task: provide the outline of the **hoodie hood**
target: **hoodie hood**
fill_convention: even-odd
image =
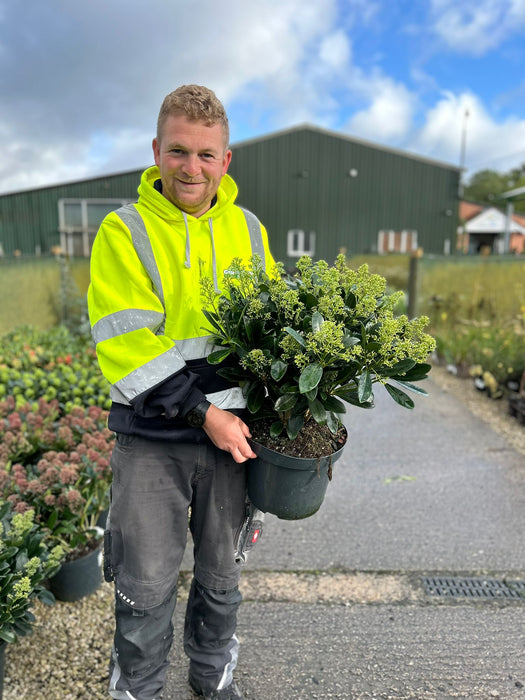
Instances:
[[[143,172],[138,190],[139,202],[144,204],[165,220],[180,222],[184,220],[184,213],[189,221],[195,218],[190,214],[186,214],[172,203],[155,188],[155,182],[160,180],[160,173],[157,166],[152,166]],[[209,218],[215,219],[220,217],[225,207],[235,202],[239,190],[234,180],[227,173],[222,177],[217,194],[217,199],[214,205],[198,219],[205,220]]]
[[[189,228],[189,221],[198,219],[181,210],[161,194],[160,187],[155,183],[160,182],[160,172],[157,166],[152,166],[143,172],[138,190],[140,204],[143,204],[167,222],[180,223],[184,224],[186,234],[185,255],[185,260],[184,264],[186,268],[191,268],[191,240]],[[216,195],[215,202],[206,213],[197,218],[201,221],[207,221],[210,233],[213,260],[212,261],[214,285],[216,292],[219,293],[215,243],[213,229],[213,222],[219,218],[227,207],[235,202],[238,191],[237,185],[229,175],[225,174],[222,178]]]

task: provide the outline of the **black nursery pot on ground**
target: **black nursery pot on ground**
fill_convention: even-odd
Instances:
[[[93,593],[102,585],[102,556],[103,540],[99,539],[96,546],[88,553],[81,557],[64,562],[57,573],[49,581],[49,587],[56,599],[65,602],[73,602]]]
[[[250,440],[252,448],[258,457],[250,461],[248,467],[248,495],[252,503],[263,512],[274,514],[281,519],[290,520],[298,520],[312,516],[318,511],[325,497],[329,481],[332,477],[332,466],[341,457],[345,444],[329,456],[314,458],[304,458],[283,454]]]

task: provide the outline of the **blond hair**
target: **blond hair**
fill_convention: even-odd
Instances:
[[[195,85],[183,85],[167,95],[162,103],[157,120],[157,138],[160,142],[165,121],[170,116],[185,115],[190,121],[203,121],[208,127],[219,123],[223,130],[226,148],[229,142],[229,128],[228,119],[224,107],[213,91],[203,86]]]

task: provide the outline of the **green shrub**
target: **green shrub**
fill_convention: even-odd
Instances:
[[[61,412],[66,413],[74,406],[99,406],[106,409],[110,409],[109,384],[100,371],[92,341],[83,336],[76,336],[63,325],[44,331],[25,326],[8,333],[1,338],[0,371],[0,398],[14,396],[18,406],[42,398],[48,401],[57,399]]]
[[[438,355],[446,361],[466,369],[473,365],[479,365],[483,371],[491,373],[498,383],[504,386],[510,381],[519,381],[525,368],[525,263],[518,259],[477,259],[463,260],[456,259],[425,262],[421,267],[419,309],[429,317],[431,322],[431,331],[436,338]]]

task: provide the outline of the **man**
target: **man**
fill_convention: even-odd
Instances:
[[[188,84],[168,95],[161,106],[153,149],[156,166],[143,172],[136,202],[106,216],[93,245],[88,303],[92,330],[102,371],[111,384],[112,405],[108,426],[118,434],[112,458],[113,479],[111,507],[105,538],[105,578],[115,581],[115,635],[111,661],[109,693],[113,699],[156,700],[162,690],[172,638],[177,577],[184,552],[189,521],[194,544],[194,576],[186,612],[184,646],[190,660],[189,681],[193,690],[203,698],[233,700],[243,697],[232,676],[237,660],[236,616],[241,597],[238,588],[240,564],[234,553],[248,514],[245,492],[245,462],[255,456],[247,440],[251,433],[241,417],[245,402],[240,389],[218,376],[205,357],[213,350],[202,327],[206,325],[200,303],[200,278],[213,277],[217,289],[232,258],[261,254],[268,270],[273,265],[266,232],[253,215],[234,204],[238,188],[227,173],[232,154],[228,147],[228,122],[224,108],[211,90]]]

